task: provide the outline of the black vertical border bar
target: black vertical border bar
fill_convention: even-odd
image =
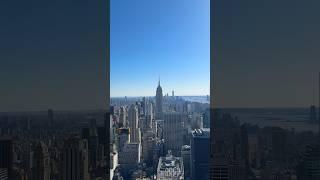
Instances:
[[[210,179],[213,179],[213,164],[214,158],[213,154],[214,146],[214,129],[213,127],[214,117],[214,74],[213,69],[214,71],[214,54],[213,56],[214,49],[213,51],[214,43],[214,39],[213,34],[214,36],[213,29],[214,31],[213,22],[213,1],[215,0],[210,0],[210,160],[209,175]]]
[[[107,60],[106,65],[106,95],[105,99],[106,107],[107,111],[105,115],[105,120],[104,120],[106,131],[106,151],[107,151],[106,156],[106,160],[107,164],[106,167],[107,180],[110,180],[110,120],[111,122],[110,115],[110,0],[106,0],[106,21],[107,19],[106,26],[106,62]]]

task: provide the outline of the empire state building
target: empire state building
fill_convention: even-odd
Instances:
[[[162,119],[163,115],[162,117],[163,111],[163,98],[162,89],[160,85],[160,81],[159,79],[158,86],[156,92],[156,110],[155,108],[156,112],[156,119]]]

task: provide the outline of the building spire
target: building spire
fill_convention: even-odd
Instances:
[[[160,86],[160,75],[159,77],[158,86]]]

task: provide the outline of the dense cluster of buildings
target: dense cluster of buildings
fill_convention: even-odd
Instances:
[[[190,179],[209,178],[209,154],[210,150],[209,139],[210,134],[208,110],[209,104],[187,101],[174,95],[174,91],[171,96],[167,95],[163,95],[162,88],[159,81],[155,97],[131,98],[117,98],[112,99],[111,116],[112,121],[111,132],[111,141],[112,150],[109,157],[113,159],[110,169],[110,178],[115,180],[120,179],[136,180],[141,179],[175,180]]]

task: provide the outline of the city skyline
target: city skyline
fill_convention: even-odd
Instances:
[[[122,1],[111,0],[110,43],[111,50],[110,59],[110,91],[111,97],[136,96],[151,96],[155,94],[154,89],[160,75],[165,94],[173,90],[181,95],[209,95],[210,71],[210,23],[209,19],[210,15],[210,11],[209,0],[200,1],[184,0],[172,1],[168,0],[160,1],[153,1],[143,0],[135,2],[128,0],[120,0]]]
[[[209,94],[178,94],[180,93],[175,90],[176,89],[169,90],[163,87],[165,86],[162,85],[162,81],[160,80],[158,80],[158,84],[159,82],[159,81],[161,82],[161,86],[162,90],[165,89],[167,90],[163,91],[163,96],[169,95],[167,96],[172,96],[172,93],[174,93],[174,96],[207,96],[209,95],[210,97],[210,91]],[[149,94],[145,95],[144,94],[136,95],[130,95],[114,96],[110,96],[110,98],[125,98],[123,97],[131,98],[148,97],[155,97],[156,93],[156,86],[154,86],[154,91],[150,93],[154,93],[153,94]]]

